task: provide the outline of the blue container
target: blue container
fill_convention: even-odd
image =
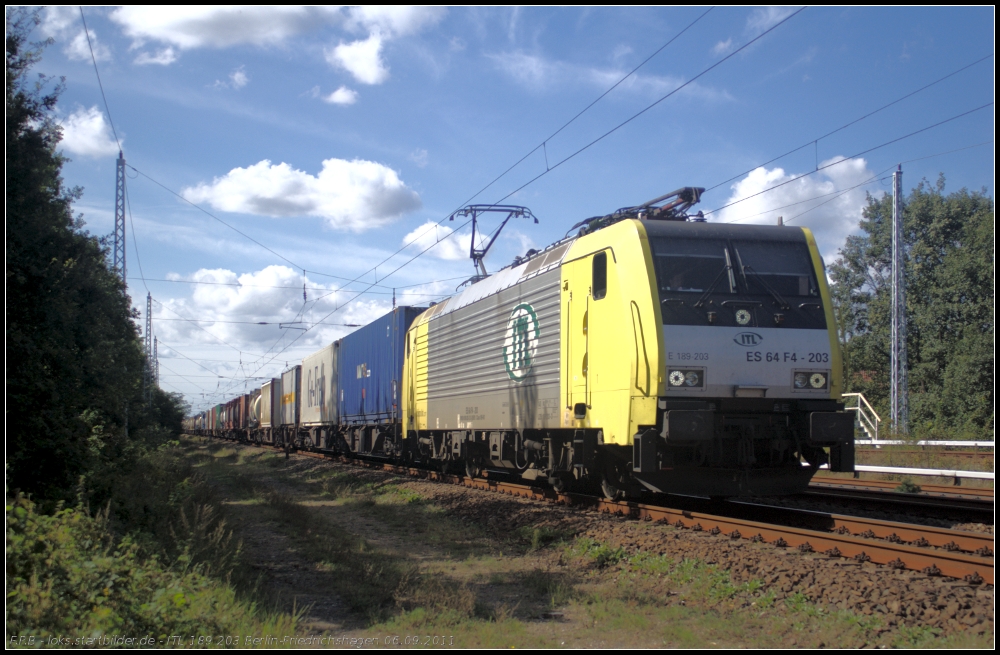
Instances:
[[[385,422],[398,422],[402,374],[405,349],[405,335],[413,320],[426,308],[408,307],[397,307],[391,312],[340,340],[338,369],[339,391],[339,415],[341,424],[367,424]]]

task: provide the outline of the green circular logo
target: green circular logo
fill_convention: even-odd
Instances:
[[[516,306],[511,313],[507,324],[503,349],[503,354],[506,371],[511,379],[517,381],[523,380],[529,373],[535,358],[539,333],[538,319],[532,307],[528,304],[523,303]]]

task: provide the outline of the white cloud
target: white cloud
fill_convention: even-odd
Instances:
[[[108,48],[98,41],[97,34],[92,30],[84,31],[79,8],[66,6],[62,7],[51,7],[46,7],[41,25],[41,31],[47,36],[66,43],[63,52],[70,60],[91,60],[91,47],[93,47],[93,57],[99,61],[109,60],[111,56]],[[90,39],[89,45],[87,38],[89,33]]]
[[[115,156],[118,152],[118,148],[109,125],[105,120],[103,113],[96,105],[89,109],[79,108],[66,118],[58,121],[63,131],[63,137],[60,146],[70,153],[90,157]]]
[[[355,104],[358,96],[357,92],[344,86],[341,86],[336,90],[323,98],[324,102],[332,104],[347,105]]]
[[[423,168],[427,166],[429,159],[428,151],[425,149],[416,149],[408,156],[418,167]]]
[[[137,65],[147,65],[151,64],[167,66],[177,60],[177,54],[171,45],[152,54],[148,52],[141,52],[133,62]]]
[[[241,88],[248,83],[249,79],[245,72],[243,66],[231,73],[230,77],[232,88]]]
[[[378,32],[387,36],[402,36],[418,32],[425,27],[435,24],[441,20],[446,14],[446,9],[439,7],[413,6],[355,6],[347,9],[348,20],[346,26],[356,31]]]
[[[826,261],[833,261],[847,236],[857,228],[866,199],[866,187],[855,188],[838,197],[837,193],[866,181],[874,175],[863,158],[848,160],[842,157],[836,157],[820,163],[820,167],[835,164],[816,174],[805,176],[772,191],[749,199],[710,216],[712,222],[737,222],[741,224],[775,224],[780,215],[786,224],[808,227],[816,237],[819,248]],[[762,167],[754,170],[732,187],[732,194],[725,204],[744,198],[797,177],[797,173],[787,173],[781,168],[767,169]]]
[[[217,79],[213,86],[217,88],[224,88],[239,89],[246,85],[250,81],[245,71],[244,66],[240,66],[229,75],[229,82],[225,82]]]
[[[85,31],[81,29],[78,34],[70,41],[64,49],[64,52],[69,59],[78,60],[91,60],[91,46],[93,49],[93,57],[98,61],[105,61],[111,59],[110,50],[98,41],[94,30]],[[87,37],[88,31],[90,36],[90,43],[88,43]]]
[[[719,41],[712,49],[713,54],[717,55],[721,55],[728,54],[733,48],[733,42],[732,37],[724,41]]]
[[[251,352],[261,352],[285,332],[277,324],[303,320],[308,325],[320,319],[353,296],[338,290],[336,285],[327,285],[308,278],[286,266],[271,265],[259,271],[241,274],[225,269],[201,269],[184,279],[197,282],[189,299],[172,299],[162,302],[169,310],[154,310],[155,333],[166,342],[218,344],[210,335]],[[350,330],[339,326],[319,325],[307,334],[305,341],[312,344],[328,343]],[[356,323],[336,314],[325,322]],[[309,302],[303,315],[303,286],[308,287]],[[175,320],[180,316],[198,319],[197,326],[189,322]]]
[[[324,218],[332,228],[358,232],[385,224],[422,206],[419,196],[402,182],[395,171],[379,163],[357,159],[350,161],[332,158],[324,161],[321,172],[315,176],[293,168],[285,163],[274,165],[267,159],[246,168],[236,168],[209,184],[204,183],[182,190],[183,196],[191,202],[207,202],[218,210],[275,217],[316,216]]]
[[[427,221],[403,237],[401,245],[410,244],[409,248],[416,252],[423,251],[428,248],[427,255],[446,260],[460,260],[469,258],[471,238],[470,233],[464,232],[451,236],[455,230],[445,225],[439,224],[433,221]]]
[[[633,53],[633,48],[626,44],[618,44],[612,53],[611,57],[613,61],[618,62],[622,61],[629,55]]]
[[[390,71],[381,57],[382,41],[381,33],[373,32],[368,39],[355,41],[347,44],[341,43],[331,50],[325,51],[326,59],[330,64],[344,69],[351,73],[358,82],[371,85],[383,83],[388,77]]]
[[[244,44],[261,45],[277,45],[302,32],[316,28],[323,23],[341,21],[338,8],[289,6],[226,6],[200,7],[183,6],[127,6],[118,8],[111,13],[111,19],[121,25],[125,34],[139,43],[149,40],[162,42],[184,49],[203,47],[221,48]]]
[[[73,6],[50,6],[45,8],[44,16],[40,27],[45,35],[55,37],[82,26],[79,9]]]
[[[492,55],[488,55],[504,73],[518,82],[527,86],[540,87],[548,80],[554,76],[558,66],[541,57],[517,51]]]
[[[516,51],[488,55],[502,72],[519,84],[538,90],[553,90],[557,85],[584,84],[604,90],[621,80],[627,73],[627,69],[617,69],[590,67],[547,59],[541,56]],[[620,84],[617,90],[634,92],[652,96],[661,96],[685,83],[683,78],[671,76],[647,75],[636,73]],[[693,83],[682,89],[679,93],[686,96],[718,101],[732,99],[728,93]]]
[[[795,11],[795,7],[781,7],[771,6],[755,9],[748,18],[746,27],[747,33],[757,34],[766,30],[778,23],[790,15]]]

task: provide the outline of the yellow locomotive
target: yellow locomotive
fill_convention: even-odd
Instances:
[[[812,234],[806,228],[711,224],[685,213],[700,198],[701,188],[685,188],[649,202],[579,223],[578,233],[481,280],[417,316],[406,334],[399,419],[404,449],[416,458],[464,468],[472,476],[489,469],[550,483],[558,489],[601,485],[606,496],[619,497],[644,491],[711,496],[793,493],[805,487],[818,466],[828,462],[833,471],[853,471],[854,415],[843,411],[840,354],[824,267]]]

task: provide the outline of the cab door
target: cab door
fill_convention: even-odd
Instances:
[[[589,369],[589,325],[591,256],[562,264],[561,302],[563,351],[562,356],[561,393],[564,399],[563,427],[579,427],[586,424],[586,415],[590,406]]]

